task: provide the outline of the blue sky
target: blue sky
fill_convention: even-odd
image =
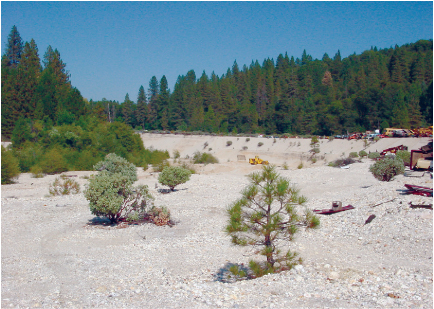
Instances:
[[[213,71],[219,76],[226,73],[236,60],[240,68],[256,60],[262,63],[265,58],[276,58],[281,53],[300,58],[304,50],[314,58],[321,59],[325,52],[332,58],[339,49],[343,58],[354,52],[358,54],[371,47],[385,48],[433,38],[433,1],[415,2],[197,2],[10,2],[1,1],[1,47],[4,54],[10,29],[15,24],[24,42],[35,39],[41,60],[49,44],[58,50],[71,76],[72,85],[78,88],[86,99],[100,100],[104,98],[123,102],[126,94],[135,102],[141,84],[148,90],[151,76],[156,76],[159,81],[164,74],[172,91],[178,76],[194,70],[198,78],[205,72],[209,77]]]

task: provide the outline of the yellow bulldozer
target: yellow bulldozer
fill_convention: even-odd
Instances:
[[[257,156],[254,157],[256,158],[249,158],[249,163],[253,165],[261,164],[266,165],[270,164],[268,163],[270,162],[261,159]]]

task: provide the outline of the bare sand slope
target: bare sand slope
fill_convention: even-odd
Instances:
[[[301,161],[305,162],[312,155],[309,151],[311,148],[310,144],[311,139],[298,138],[278,139],[253,137],[248,138],[244,137],[218,136],[189,136],[169,134],[161,134],[143,133],[141,136],[144,143],[145,147],[163,150],[168,150],[172,157],[174,150],[178,150],[183,159],[187,156],[192,157],[195,151],[207,152],[218,158],[220,163],[238,161],[238,155],[244,155],[246,160],[257,155],[273,164],[279,165],[286,162],[289,167],[296,167]],[[358,152],[364,149],[367,152],[380,152],[385,149],[401,145],[407,146],[409,150],[414,149],[418,149],[422,146],[426,145],[431,138],[387,138],[374,142],[370,142],[365,148],[365,140],[349,140],[336,139],[332,141],[325,139],[320,139],[320,152],[318,156],[324,159],[322,163],[326,163],[335,160],[343,155],[347,156],[351,152]],[[232,143],[228,147],[228,142]],[[258,143],[262,143],[261,147]],[[317,165],[321,165],[320,161]]]

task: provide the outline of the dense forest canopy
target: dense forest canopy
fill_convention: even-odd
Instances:
[[[159,79],[152,77],[147,91],[142,85],[138,90],[136,103],[127,93],[122,103],[105,99],[98,101],[84,99],[77,88],[72,87],[69,74],[58,50],[49,46],[41,61],[35,40],[23,43],[15,25],[9,36],[6,50],[2,57],[1,118],[2,136],[10,137],[20,116],[34,123],[51,123],[57,125],[73,125],[90,116],[105,122],[122,122],[134,128],[152,130],[165,130],[278,134],[280,133],[329,135],[350,132],[380,129],[391,126],[410,128],[432,125],[433,89],[433,40],[420,40],[414,43],[382,49],[373,47],[359,55],[353,54],[343,59],[338,51],[332,58],[325,53],[321,60],[313,59],[305,50],[300,59],[281,54],[275,60],[268,58],[261,63],[257,60],[241,67],[236,62],[220,77],[213,73],[209,76],[204,72],[199,76],[192,70],[178,77],[172,92],[168,87],[168,81],[164,75]]]

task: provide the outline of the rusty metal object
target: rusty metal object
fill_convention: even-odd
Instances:
[[[338,201],[333,201],[332,204],[332,208],[330,209],[317,210],[313,210],[314,213],[321,214],[329,215],[335,213],[347,210],[354,209],[354,208],[352,205],[342,206],[342,202]]]
[[[413,205],[411,201],[410,204],[409,202],[410,208],[420,208],[429,209],[433,210],[433,204],[426,204],[428,205],[423,204],[417,205]]]
[[[377,217],[373,214],[369,216],[367,220],[366,220],[364,225],[369,224],[367,223],[373,222],[371,221]]]
[[[407,184],[403,185],[408,189],[407,194],[421,195],[423,196],[432,197],[433,195],[433,189],[428,187],[419,186]]]

